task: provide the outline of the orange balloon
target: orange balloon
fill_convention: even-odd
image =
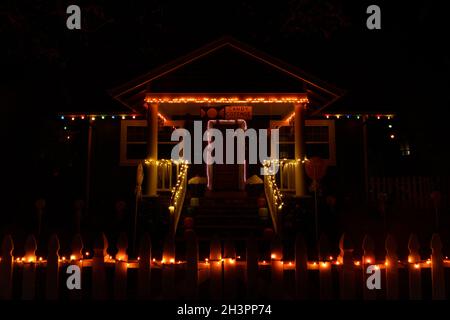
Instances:
[[[305,166],[306,174],[313,180],[319,181],[320,180],[325,176],[327,168],[327,165],[325,161],[319,157],[312,157],[312,158],[305,162]]]

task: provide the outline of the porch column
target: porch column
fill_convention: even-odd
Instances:
[[[302,161],[305,157],[305,150],[304,131],[305,123],[304,110],[305,108],[303,104],[295,104],[294,107],[295,116],[294,114],[295,128],[295,160],[301,160],[296,162],[295,169],[295,193],[296,197],[301,197],[306,195],[305,176],[304,165],[303,167]]]
[[[150,160],[146,170],[147,179],[146,180],[146,196],[157,196],[157,165],[156,161],[158,160],[158,104],[147,104],[147,120],[148,124],[147,131],[147,160]]]

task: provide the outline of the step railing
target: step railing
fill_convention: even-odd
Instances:
[[[171,233],[175,234],[181,213],[183,208],[187,187],[187,181],[188,163],[185,161],[178,162],[179,166],[179,171],[177,176],[177,180],[175,185],[172,189],[172,193],[171,198],[169,204],[169,210],[171,225]]]
[[[276,174],[276,170],[273,170],[273,166],[279,164],[276,164],[272,161],[265,161],[264,164],[264,189],[267,201],[268,207],[272,220],[275,233],[281,233],[280,226],[280,214],[282,209],[284,205],[283,200],[283,196],[281,191],[277,185],[276,180],[275,174],[271,174],[272,172]]]

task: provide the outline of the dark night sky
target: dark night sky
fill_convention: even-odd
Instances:
[[[51,128],[47,125],[57,111],[79,109],[90,111],[113,108],[113,103],[106,91],[165,62],[184,54],[224,35],[230,35],[259,49],[299,67],[308,72],[347,91],[348,95],[341,103],[350,110],[378,109],[399,111],[402,121],[402,129],[420,146],[417,152],[435,159],[449,153],[442,147],[448,144],[441,127],[446,125],[446,117],[440,116],[449,108],[450,64],[449,30],[445,8],[436,1],[405,2],[383,1],[362,1],[314,0],[217,2],[185,1],[181,2],[157,0],[116,2],[110,1],[31,1],[3,1],[0,6],[1,62],[0,94],[1,116],[7,122],[1,129],[2,137],[6,137],[3,161],[22,173],[17,176],[12,175],[11,190],[24,184],[26,170],[33,170],[33,162],[50,143]],[[81,6],[83,14],[83,31],[70,31],[65,28],[65,7],[75,3]],[[380,5],[382,12],[382,30],[370,31],[365,26],[367,5],[374,3]]]
[[[356,109],[378,108],[410,111],[413,107],[436,101],[441,105],[449,106],[449,99],[445,94],[449,81],[450,56],[444,40],[448,38],[444,9],[432,1],[424,1],[420,4],[404,3],[391,4],[378,2],[382,9],[382,31],[368,31],[365,26],[367,2],[326,1],[299,0],[282,2],[243,1],[239,2],[159,1],[129,1],[125,4],[117,4],[110,1],[80,1],[83,12],[83,31],[68,31],[65,27],[65,8],[67,4],[63,1],[26,1],[2,5],[1,19],[5,48],[2,53],[6,78],[1,90],[20,97],[10,97],[30,112],[37,111],[36,104],[40,106],[39,111],[68,110],[74,105],[83,105],[83,109],[93,110],[100,99],[107,105],[106,90],[124,82],[152,68],[224,35],[231,35],[242,41],[299,67],[349,92],[348,102]],[[34,103],[25,102],[29,95],[33,96]]]

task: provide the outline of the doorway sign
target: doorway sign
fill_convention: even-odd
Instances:
[[[225,106],[225,119],[228,120],[236,120],[240,119],[245,120],[251,120],[252,118],[252,107],[250,106]]]

